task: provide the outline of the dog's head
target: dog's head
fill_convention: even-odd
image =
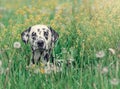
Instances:
[[[57,40],[59,36],[57,32],[56,32],[50,27],[45,26],[47,25],[35,25],[31,27],[30,27],[26,30],[23,32],[22,32],[21,36],[24,43],[26,43],[30,42],[31,45],[33,50],[43,50],[51,48],[53,45]]]

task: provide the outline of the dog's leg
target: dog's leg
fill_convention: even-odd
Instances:
[[[48,51],[45,51],[43,57],[44,55],[44,63],[48,66],[49,66],[50,60],[50,55]]]

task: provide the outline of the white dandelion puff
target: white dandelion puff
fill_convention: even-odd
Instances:
[[[9,71],[9,68],[7,66],[6,71]]]
[[[111,48],[108,49],[110,53],[114,55],[115,54],[115,50]]]
[[[113,85],[118,85],[119,83],[119,79],[114,78],[110,80],[110,83]]]
[[[14,42],[14,48],[19,49],[21,46],[20,42]]]
[[[13,62],[11,61],[13,60],[9,60],[9,63]]]
[[[107,74],[108,72],[108,68],[107,67],[103,67],[102,71],[100,72],[103,74]]]
[[[103,58],[105,56],[105,52],[104,51],[100,51],[96,53],[96,57],[99,58]]]

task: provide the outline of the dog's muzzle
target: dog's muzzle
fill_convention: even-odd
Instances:
[[[43,40],[39,40],[37,43],[39,49],[45,49],[45,42]]]

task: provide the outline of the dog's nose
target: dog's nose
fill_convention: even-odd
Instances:
[[[38,41],[38,43],[37,43],[39,47],[43,47],[44,45],[44,41],[40,40],[42,41]]]

